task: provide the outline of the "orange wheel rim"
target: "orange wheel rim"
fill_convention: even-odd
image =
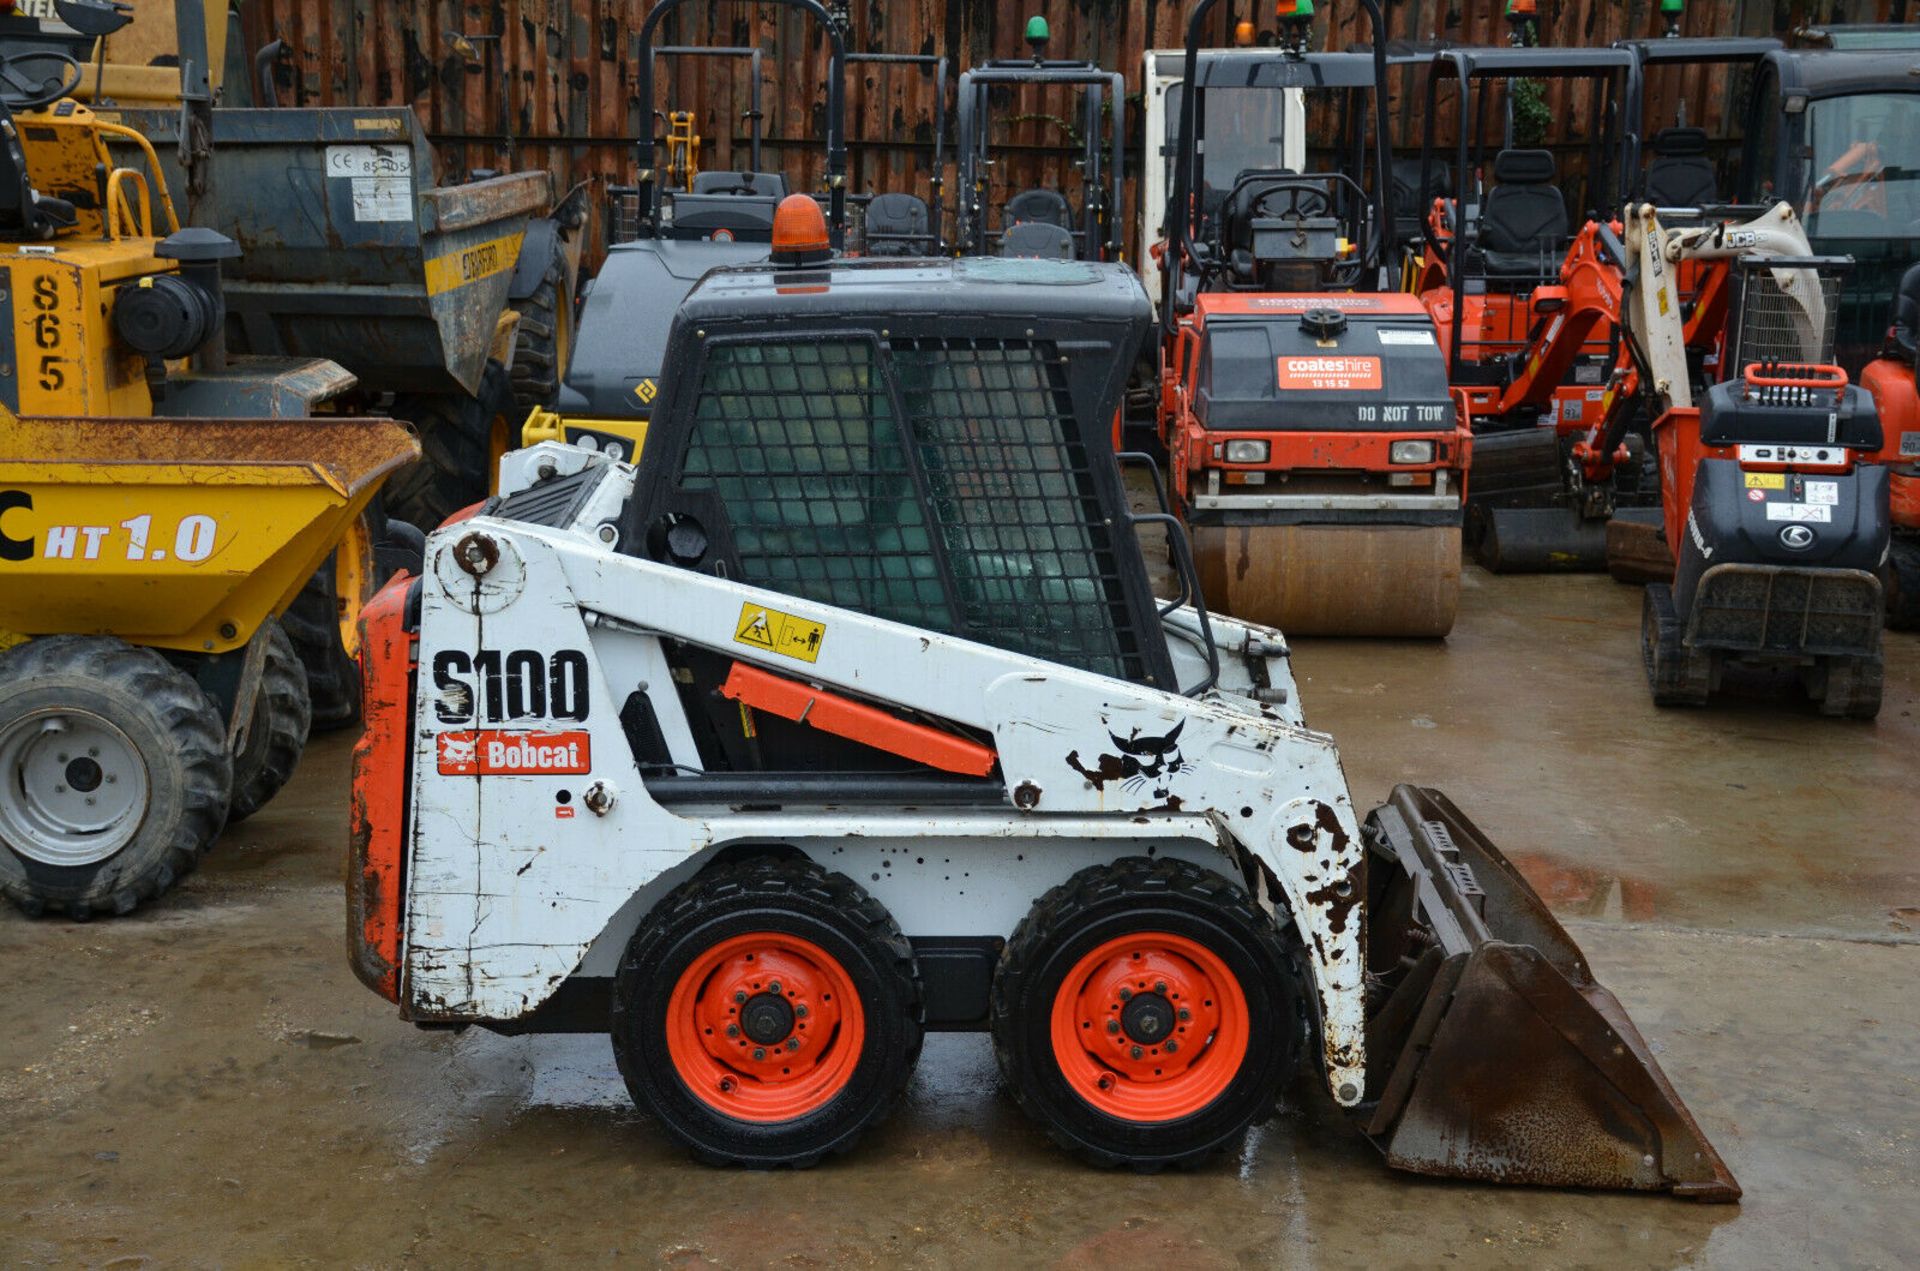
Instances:
[[[1107,941],[1079,959],[1055,994],[1050,1020],[1051,1045],[1061,1073],[1076,1094],[1095,1109],[1122,1120],[1139,1123],[1168,1122],[1203,1111],[1226,1090],[1242,1067],[1250,1041],[1248,1002],[1237,978],[1216,953],[1195,941],[1169,933],[1142,932]]]
[[[861,1058],[864,1042],[864,1013],[850,977],[840,962],[811,941],[771,930],[737,936],[707,948],[679,977],[668,1001],[666,1028],[669,1056],[681,1080],[699,1100],[732,1119],[761,1123],[790,1121],[825,1106],[847,1086]]]

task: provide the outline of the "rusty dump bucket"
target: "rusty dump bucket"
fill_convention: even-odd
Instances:
[[[304,419],[16,418],[0,407],[0,631],[24,635],[81,632],[113,634],[133,643],[194,653],[221,652],[244,645],[264,617],[283,612],[373,498],[385,476],[419,457],[418,444],[394,420],[333,417]]]
[[[1518,1184],[1661,1191],[1700,1201],[1734,1201],[1741,1190],[1680,1099],[1615,996],[1596,982],[1578,949],[1521,875],[1441,793],[1402,785],[1368,819],[1370,890],[1369,969],[1382,994],[1370,1004],[1368,1043],[1372,1074],[1361,1116],[1365,1131],[1394,1167],[1427,1174]]]

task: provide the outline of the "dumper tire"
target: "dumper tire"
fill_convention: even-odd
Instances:
[[[552,408],[567,367],[573,340],[573,316],[566,304],[568,263],[563,239],[557,234],[549,237],[549,257],[540,283],[531,295],[511,303],[520,316],[510,378],[517,419],[523,421],[532,410]]]
[[[110,637],[59,635],[35,639],[0,654],[0,850],[0,893],[30,916],[61,913],[78,922],[96,915],[124,915],[166,891],[194,868],[222,831],[231,793],[232,767],[219,710],[194,680],[160,654]],[[118,820],[76,825],[74,818],[112,816],[112,809],[72,808],[70,795],[106,789],[116,793],[136,788]],[[62,760],[59,749],[46,754],[50,722],[63,726],[60,736],[88,743],[88,755]]]
[[[324,731],[348,727],[358,722],[361,708],[361,678],[357,659],[343,641],[340,628],[341,606],[337,585],[336,556],[330,555],[281,617],[281,624],[297,659],[305,670],[311,731]]]
[[[1249,1128],[1274,1114],[1282,1088],[1297,1072],[1309,1033],[1307,982],[1297,957],[1275,923],[1237,883],[1195,864],[1167,858],[1130,857],[1083,869],[1036,901],[1003,951],[991,992],[991,1029],[997,1063],[1018,1105],[1056,1144],[1098,1167],[1126,1166],[1146,1172],[1198,1164],[1240,1142]],[[1150,1040],[1157,1035],[1186,1046],[1185,1054],[1162,1053]],[[1129,987],[1133,964],[1157,968]],[[1170,1079],[1157,1065],[1190,1064]],[[1111,993],[1092,992],[1105,979]]]
[[[488,361],[476,395],[454,393],[404,395],[394,400],[393,416],[411,424],[421,444],[422,458],[390,478],[383,492],[389,513],[430,533],[454,513],[486,498],[495,486],[498,457],[517,446],[525,413],[517,414],[509,372],[496,361]]]
[[[291,778],[307,743],[312,719],[307,676],[281,623],[267,620],[267,646],[245,743],[233,757],[232,795],[227,818],[229,824],[243,820],[265,806]]]
[[[924,1029],[923,992],[913,949],[886,908],[850,879],[805,858],[755,857],[711,866],[666,897],[645,918],[628,945],[615,978],[610,1025],[616,1060],[633,1100],[704,1163],[759,1168],[803,1168],[850,1149],[863,1132],[884,1120],[902,1099],[920,1052]],[[778,962],[792,973],[776,996],[769,981],[742,979],[753,953],[762,967]],[[813,1066],[795,1078],[785,1071],[785,1037]],[[858,1020],[830,998],[835,985],[861,1005]],[[828,1025],[820,1050],[804,1029]],[[786,1034],[766,1019],[784,1007]]]
[[[1673,602],[1670,584],[1650,583],[1644,589],[1641,640],[1643,664],[1654,704],[1662,707],[1704,705],[1710,695],[1711,665],[1708,656],[1685,648],[1681,624]]]

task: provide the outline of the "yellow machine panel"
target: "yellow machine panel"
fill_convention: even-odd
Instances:
[[[152,256],[153,240],[87,241],[68,238],[46,245],[21,245],[0,259],[0,404],[17,413],[33,415],[144,415],[153,410],[142,356],[113,339],[111,308],[116,289],[177,268],[174,263]]]
[[[63,632],[115,635],[132,643],[196,652],[223,652],[244,645],[264,618],[285,608],[363,510],[387,474],[419,457],[418,445],[402,425],[386,419],[247,420],[15,418],[0,410],[0,630],[29,635]]]

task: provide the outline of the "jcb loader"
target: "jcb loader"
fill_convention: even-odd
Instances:
[[[809,249],[775,241],[772,263],[713,271],[688,295],[670,334],[670,377],[637,467],[552,442],[509,455],[497,499],[431,536],[424,574],[384,590],[365,617],[366,732],[356,748],[348,893],[350,958],[358,976],[418,1025],[608,1032],[633,1099],[706,1161],[803,1166],[843,1150],[900,1102],[927,1030],[987,1030],[1015,1097],[1054,1139],[1093,1162],[1151,1168],[1203,1158],[1273,1112],[1284,1083],[1304,1066],[1396,1167],[1505,1182],[1628,1188],[1731,1201],[1740,1190],[1661,1072],[1645,1041],[1520,874],[1443,795],[1405,785],[1365,817],[1355,811],[1332,739],[1306,727],[1281,632],[1209,614],[1176,522],[1129,513],[1110,425],[1152,317],[1137,279],[1122,266],[1073,261],[832,261],[816,213]],[[1135,527],[1169,530],[1184,595],[1153,597]]]

